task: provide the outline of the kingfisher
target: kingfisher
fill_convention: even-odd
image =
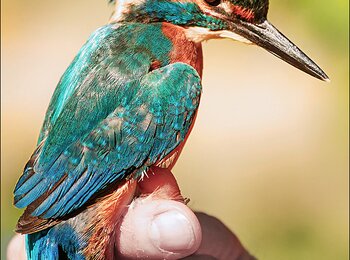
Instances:
[[[96,30],[81,49],[61,78],[52,96],[38,140],[36,147],[14,189],[14,203],[16,207],[26,209],[16,225],[16,232],[26,235],[26,248],[28,259],[116,259],[115,244],[116,224],[121,206],[129,203],[135,198],[137,181],[157,167],[172,169],[182,150],[194,124],[201,96],[203,59],[201,43],[206,40],[225,38],[259,46],[299,69],[321,80],[327,81],[328,77],[318,66],[269,22],[267,18],[269,0],[119,0],[110,2],[116,6],[108,24]]]

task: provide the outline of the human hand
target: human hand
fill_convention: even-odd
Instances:
[[[169,170],[156,167],[152,170],[156,173],[138,184],[141,196],[135,199],[129,207],[120,224],[120,233],[117,239],[117,246],[120,253],[120,258],[125,259],[174,259],[185,258],[186,260],[195,259],[213,259],[248,260],[255,259],[243,247],[236,236],[221,222],[217,219],[203,213],[193,213],[183,202],[178,185],[174,177]],[[8,251],[8,260],[25,260],[24,243],[24,237],[20,235],[16,235],[9,244]]]

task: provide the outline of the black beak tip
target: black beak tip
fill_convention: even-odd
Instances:
[[[327,75],[326,77],[322,79],[324,82],[330,83],[331,81]]]
[[[328,83],[332,82],[331,81],[329,77],[325,74],[324,74],[322,78],[322,80]]]
[[[319,79],[325,82],[329,82],[331,81],[326,73],[320,69],[319,69],[315,75],[312,75]]]

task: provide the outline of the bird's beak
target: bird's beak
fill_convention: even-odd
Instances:
[[[321,80],[329,81],[328,77],[316,63],[314,62],[286,37],[280,32],[270,23],[266,20],[260,24],[256,24],[238,20],[233,22],[232,21],[230,30],[244,38],[259,46],[263,48],[285,61],[299,69]]]

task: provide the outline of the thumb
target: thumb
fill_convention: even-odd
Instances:
[[[121,222],[119,238],[117,240],[118,249],[121,255],[127,259],[177,259],[185,257],[194,253],[200,246],[202,236],[199,222],[193,212],[183,203],[172,199],[180,200],[181,196],[175,179],[169,170],[160,168],[153,168],[154,175],[140,183],[139,187],[143,195],[135,200],[129,207],[125,216]]]

